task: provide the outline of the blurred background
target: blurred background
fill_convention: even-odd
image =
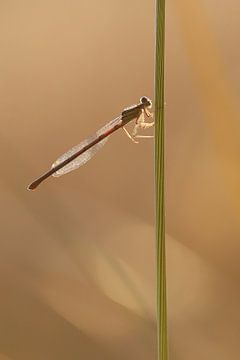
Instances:
[[[154,97],[154,2],[145,0],[101,1],[15,1],[0,2],[0,69],[1,73],[0,92],[1,203],[0,300],[0,360],[123,359],[156,359],[155,270],[153,140],[143,140],[136,146],[119,129],[97,156],[79,170],[60,178],[51,178],[34,192],[26,191],[27,184],[48,169],[57,157],[118,115],[124,107],[137,103],[142,95]],[[166,17],[166,223],[168,292],[169,356],[170,360],[239,359],[240,322],[239,301],[240,168],[239,163],[239,99],[240,83],[238,38],[240,5],[237,1],[206,1],[175,0],[167,2]]]

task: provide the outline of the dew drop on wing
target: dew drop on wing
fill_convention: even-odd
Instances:
[[[62,168],[57,171],[53,174],[54,177],[58,177],[70,172],[80,167],[86,163],[104,146],[107,141],[109,136],[99,142],[73,160]],[[121,115],[108,123],[98,130],[95,134],[84,140],[80,143],[72,148],[68,151],[62,155],[53,163],[52,168],[56,167],[58,165],[89,144],[112,127],[121,122]]]

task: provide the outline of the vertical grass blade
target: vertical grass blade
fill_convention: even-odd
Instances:
[[[165,218],[164,195],[164,49],[165,27],[165,0],[156,0],[156,33],[155,74],[155,169],[156,203],[156,231],[157,253],[157,305],[158,351],[158,360],[167,360],[168,356],[167,341],[167,317],[166,294],[166,272],[165,249]]]

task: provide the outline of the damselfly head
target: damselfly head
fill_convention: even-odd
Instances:
[[[152,102],[148,97],[144,96],[140,98],[140,103],[141,103],[147,107],[151,108],[152,106]]]

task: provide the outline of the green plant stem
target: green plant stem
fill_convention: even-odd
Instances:
[[[165,217],[164,194],[164,48],[165,26],[165,0],[156,0],[156,47],[155,70],[155,174],[156,196],[156,230],[157,252],[157,311],[158,345],[158,360],[167,360],[168,356],[167,341],[167,322],[166,277],[165,242]]]

